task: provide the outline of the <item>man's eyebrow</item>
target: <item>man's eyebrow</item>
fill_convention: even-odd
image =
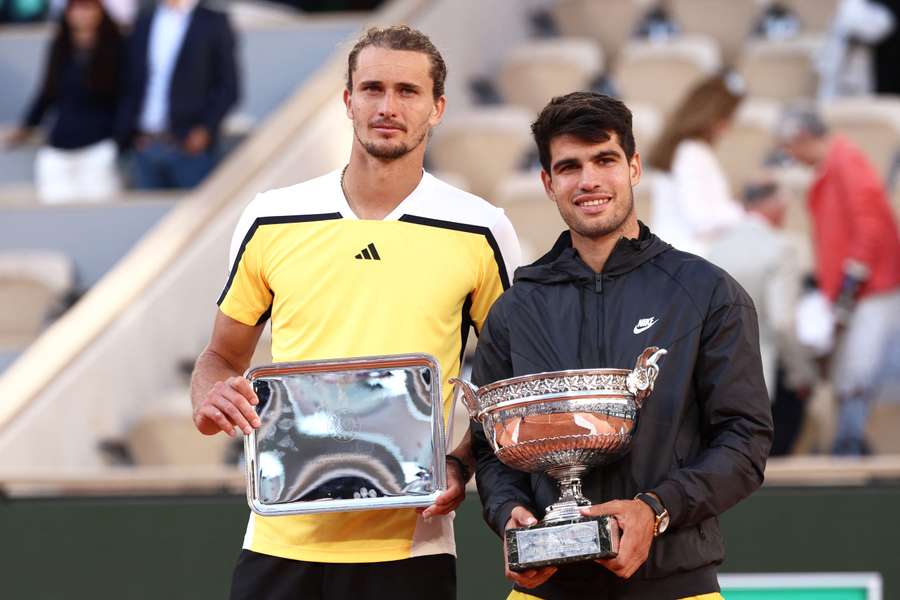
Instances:
[[[622,156],[620,152],[612,149],[603,150],[595,154],[592,158],[593,160],[610,157],[615,157],[617,158]]]
[[[373,85],[383,85],[383,82],[379,80],[360,80],[359,82],[359,86],[362,87]]]
[[[552,170],[556,171],[562,168],[567,166],[571,166],[580,164],[579,160],[575,158],[564,158],[552,164]]]

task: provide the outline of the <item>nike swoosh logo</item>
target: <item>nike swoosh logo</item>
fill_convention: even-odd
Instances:
[[[640,320],[633,330],[633,334],[639,334],[647,330],[658,322],[658,318],[652,318],[650,319],[644,319]]]

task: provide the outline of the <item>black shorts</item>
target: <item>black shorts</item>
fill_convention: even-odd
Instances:
[[[445,554],[416,557],[395,561],[372,563],[319,563],[293,560],[256,553],[245,549],[240,554],[233,574],[230,600],[456,600],[456,560],[454,556]]]

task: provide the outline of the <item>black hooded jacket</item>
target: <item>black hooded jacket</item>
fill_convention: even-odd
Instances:
[[[701,258],[673,249],[641,224],[639,239],[620,239],[599,275],[579,258],[566,231],[543,258],[516,271],[515,284],[496,301],[481,332],[474,363],[473,382],[480,386],[500,379],[540,372],[584,368],[633,368],[638,355],[649,345],[667,349],[654,390],[641,409],[630,453],[613,464],[592,469],[583,479],[583,493],[595,504],[617,499],[632,499],[638,492],[655,491],[671,515],[669,530],[654,540],[647,562],[626,582],[592,561],[563,566],[545,584],[526,592],[544,599],[671,599],[717,591],[716,567],[725,557],[717,516],[753,492],[762,482],[773,430],[770,404],[762,374],[755,309],[749,296],[727,273]],[[505,466],[493,455],[480,424],[472,423],[473,442],[477,463],[477,482],[487,523],[501,534],[514,506],[524,505],[539,519],[558,496],[558,485],[546,475],[521,473]]]

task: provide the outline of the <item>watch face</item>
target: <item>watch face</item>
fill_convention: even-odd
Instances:
[[[668,513],[669,512],[665,512],[660,518],[657,531],[660,534],[666,531],[669,525],[670,519]]]

